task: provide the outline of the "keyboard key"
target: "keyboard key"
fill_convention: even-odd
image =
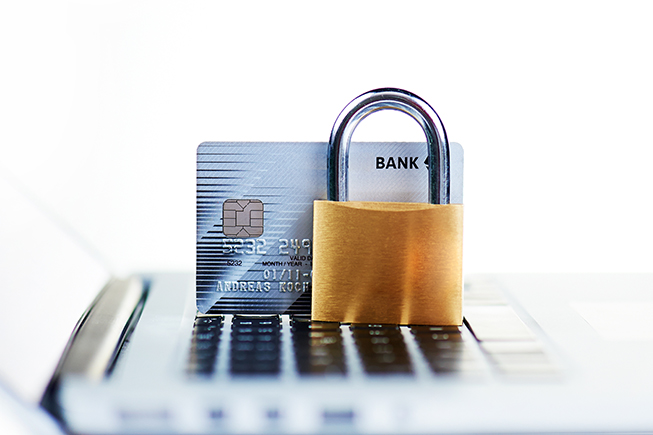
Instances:
[[[435,326],[417,325],[413,325],[409,327],[413,334],[421,334],[425,333],[438,334],[451,333],[455,334],[459,334],[461,331],[460,327],[456,326]]]
[[[478,374],[483,366],[472,349],[472,344],[465,341],[462,333],[459,327],[445,327],[411,326],[411,331],[418,345],[430,367],[433,372],[439,375],[455,375]]]
[[[313,322],[309,320],[293,318],[291,331],[298,372],[303,376],[309,376],[332,374],[346,374],[346,368],[340,324],[336,322]]]
[[[559,369],[555,363],[550,359],[541,342],[535,340],[531,341],[523,341],[487,342],[481,343],[481,348],[497,372],[502,375],[513,376],[526,376],[559,375]]]
[[[532,332],[524,323],[510,306],[473,306],[465,308],[465,318],[477,340],[481,342],[490,341],[505,341],[512,340],[519,341],[534,340],[536,337]]]
[[[400,328],[396,325],[351,324],[350,328],[354,337],[354,341],[361,358],[365,372],[369,374],[379,375],[392,374],[413,374],[411,361]]]
[[[247,374],[275,375],[280,373],[281,333],[281,324],[279,316],[234,316],[232,322],[232,343],[230,359],[230,370],[232,374],[241,375]]]
[[[223,317],[221,316],[211,316],[209,317],[200,317],[196,318],[194,326],[190,352],[187,369],[187,373],[192,376],[211,376],[214,372],[219,343]]]

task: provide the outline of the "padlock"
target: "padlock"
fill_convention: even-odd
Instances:
[[[452,325],[462,325],[462,235],[463,211],[462,204],[450,204],[449,146],[445,130],[436,112],[420,97],[400,89],[385,88],[371,91],[356,98],[341,112],[334,125],[329,142],[327,161],[328,200],[314,201],[312,320],[348,323]],[[348,155],[351,138],[358,123],[371,113],[385,109],[398,110],[409,115],[417,121],[424,131],[428,148],[429,192],[430,203],[416,203],[348,201]]]

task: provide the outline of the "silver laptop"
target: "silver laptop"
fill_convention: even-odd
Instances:
[[[114,279],[73,233],[36,206],[9,181],[0,182],[0,248],[2,300],[0,307],[0,404],[0,418],[19,418],[27,433],[67,432],[91,434],[180,433],[553,433],[653,432],[653,275],[480,275],[466,277],[463,328],[442,327],[314,323],[304,316],[197,315],[193,274],[148,274]]]

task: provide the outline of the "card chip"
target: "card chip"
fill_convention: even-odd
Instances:
[[[264,230],[263,225],[263,215],[264,209],[262,201],[255,199],[229,199],[223,202],[223,211],[222,215],[223,221],[223,232],[225,236],[240,238],[253,238],[261,236]]]

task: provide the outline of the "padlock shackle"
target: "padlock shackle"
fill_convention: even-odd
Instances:
[[[327,160],[328,192],[328,199],[332,201],[348,201],[348,193],[349,146],[355,129],[364,118],[377,111],[387,109],[400,111],[409,115],[419,123],[425,133],[428,150],[429,162],[429,202],[433,204],[450,204],[450,184],[449,145],[445,129],[439,117],[430,105],[418,96],[405,90],[390,88],[381,88],[364,93],[353,100],[342,110],[333,126],[329,143]]]

